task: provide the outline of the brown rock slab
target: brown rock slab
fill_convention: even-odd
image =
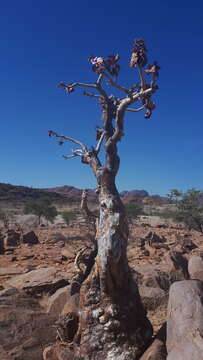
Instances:
[[[52,294],[58,289],[65,286],[69,283],[68,279],[69,275],[66,271],[61,271],[53,267],[49,267],[47,268],[37,269],[21,275],[16,276],[5,283],[5,287],[12,287],[23,290],[32,295],[36,295],[46,293]]]
[[[3,360],[12,360],[12,359],[9,354],[5,351],[2,345],[0,345],[0,359]]]
[[[56,334],[53,325],[56,321],[56,317],[46,314],[35,299],[27,295],[23,291],[15,289],[9,289],[0,292],[0,338],[1,344],[5,352],[9,355],[8,360],[12,359],[25,360],[36,360],[42,358],[42,347],[47,346],[51,342],[55,341]],[[2,360],[5,358],[0,357]]]
[[[185,280],[176,282],[170,287],[168,310],[167,333],[167,349],[168,353],[167,360],[199,360],[203,359],[203,282],[198,280]]]

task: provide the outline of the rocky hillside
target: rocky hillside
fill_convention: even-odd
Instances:
[[[89,249],[90,241],[88,229],[84,226],[77,227],[67,226],[53,228],[47,227],[31,229],[27,232],[23,233],[17,229],[1,229],[0,236],[0,321],[1,325],[0,330],[1,341],[0,352],[2,360],[17,360],[62,359],[67,360],[74,359],[71,355],[71,338],[56,341],[57,326],[59,315],[72,311],[77,311],[78,294],[71,295],[70,291],[71,285],[76,273],[74,262],[76,256],[83,247]],[[148,223],[131,228],[130,240],[128,247],[128,258],[134,280],[138,283],[141,297],[149,318],[154,328],[154,334],[165,329],[163,325],[167,318],[167,306],[170,288],[171,296],[178,296],[180,306],[184,301],[184,307],[176,309],[176,303],[171,305],[172,313],[168,314],[168,355],[167,360],[175,359],[198,360],[202,359],[202,340],[199,334],[196,342],[191,343],[196,324],[193,317],[187,317],[189,331],[188,339],[182,335],[179,339],[184,349],[186,348],[185,339],[189,342],[191,351],[197,351],[197,356],[193,357],[190,353],[186,356],[180,357],[176,354],[179,348],[171,329],[175,328],[174,322],[182,319],[184,315],[181,309],[185,309],[186,315],[191,312],[189,306],[194,306],[193,312],[196,317],[202,318],[202,306],[197,295],[195,301],[191,301],[191,297],[199,291],[198,280],[187,280],[190,279],[203,279],[203,264],[202,257],[203,251],[202,234],[195,231],[188,231],[180,226],[150,226]],[[154,359],[166,360],[165,335],[161,338],[159,332],[153,344],[147,351],[140,360],[149,360],[155,354]],[[186,328],[177,323],[180,332]],[[55,352],[61,356],[53,357],[51,354]],[[183,297],[186,290],[188,295]]]
[[[38,189],[24,186],[20,186],[2,183],[0,183],[0,205],[3,203],[12,204],[16,202],[23,203],[29,200],[37,199],[48,196],[53,202],[57,202],[61,203],[65,202],[78,203],[81,198],[82,190],[74,187],[66,185],[57,187],[51,188]],[[133,200],[137,200],[146,203],[151,203],[158,204],[162,203],[166,200],[158,195],[150,196],[148,192],[144,190],[134,190],[128,191],[126,190],[121,192],[121,196],[124,202],[127,203]],[[95,190],[91,189],[88,189],[88,201],[95,202],[96,198]]]

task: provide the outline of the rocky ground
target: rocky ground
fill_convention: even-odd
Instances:
[[[57,227],[50,228],[44,227],[31,229],[23,233],[16,230],[2,230],[0,241],[0,347],[0,359],[27,360],[41,360],[44,349],[49,345],[55,342],[56,332],[55,324],[59,315],[62,313],[68,297],[69,285],[75,273],[74,261],[81,248],[90,246],[90,238],[86,227],[76,226]],[[155,335],[166,320],[169,288],[174,281],[189,279],[188,268],[188,260],[196,255],[203,257],[203,235],[194,231],[189,231],[178,225],[168,226],[164,225],[152,226],[146,223],[132,226],[128,248],[128,257],[133,276],[138,283],[141,296],[149,318],[154,327]]]

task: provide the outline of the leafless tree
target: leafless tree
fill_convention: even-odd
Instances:
[[[145,110],[145,118],[149,118],[156,105],[151,98],[158,88],[156,84],[158,76],[159,65],[155,62],[147,66],[146,46],[143,39],[135,40],[130,65],[138,70],[139,84],[134,85],[130,88],[124,87],[117,82],[117,77],[120,69],[118,55],[105,58],[92,56],[88,59],[92,64],[92,70],[98,75],[95,83],[87,83],[75,82],[67,84],[62,82],[58,85],[64,88],[67,93],[71,93],[78,87],[85,89],[84,95],[89,97],[98,99],[102,109],[102,125],[96,129],[97,145],[89,148],[82,142],[67,136],[60,135],[53,131],[49,131],[49,136],[58,138],[60,146],[66,141],[74,143],[77,147],[69,155],[63,157],[66,159],[80,156],[82,163],[90,165],[97,182],[97,191],[99,202],[99,217],[96,232],[96,241],[97,247],[96,256],[87,277],[83,278],[80,289],[79,318],[79,325],[75,339],[75,355],[84,359],[110,359],[125,360],[138,359],[140,355],[149,342],[152,335],[152,328],[141,302],[137,285],[133,282],[128,264],[126,253],[129,232],[125,209],[116,187],[115,180],[119,167],[120,161],[117,147],[124,134],[124,117],[127,111],[134,112]],[[106,83],[121,93],[122,97],[107,94]],[[105,160],[103,165],[99,157],[102,145],[104,146]],[[136,108],[131,106],[138,103]]]

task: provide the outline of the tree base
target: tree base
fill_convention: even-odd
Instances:
[[[96,360],[137,360],[150,343],[153,331],[150,323],[146,316],[146,313],[142,305],[137,285],[132,280],[127,293],[125,289],[120,289],[120,294],[116,293],[116,297],[105,294],[102,294],[99,277],[95,267],[87,280],[83,283],[80,291],[79,322],[79,328],[74,340],[77,344],[75,351],[76,355],[75,359]]]

